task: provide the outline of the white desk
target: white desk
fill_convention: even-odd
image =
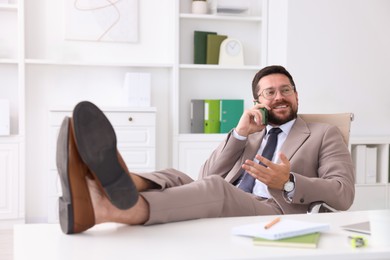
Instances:
[[[34,259],[48,259],[52,260],[61,259],[89,259],[93,260],[106,259],[300,259],[332,259],[390,259],[390,248],[376,248],[370,245],[365,248],[352,248],[348,242],[347,236],[357,234],[340,229],[341,225],[364,221],[368,220],[368,212],[362,211],[357,212],[325,213],[314,215],[286,215],[281,218],[297,219],[309,221],[331,223],[331,229],[321,235],[318,249],[308,249],[273,247],[254,246],[250,238],[231,235],[231,228],[238,225],[272,220],[273,216],[244,217],[228,218],[204,219],[150,226],[130,226],[114,224],[105,224],[96,226],[84,233],[73,235],[63,235],[58,224],[37,224],[15,225],[14,230],[14,252],[15,260]],[[369,244],[371,236],[366,236]]]

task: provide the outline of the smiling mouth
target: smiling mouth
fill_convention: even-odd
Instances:
[[[277,105],[279,106],[274,106],[273,109],[283,109],[288,108],[288,105]]]

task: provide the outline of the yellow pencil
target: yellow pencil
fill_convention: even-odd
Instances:
[[[281,218],[279,217],[278,217],[274,219],[263,227],[266,229],[269,229],[270,228],[274,225],[279,222]]]

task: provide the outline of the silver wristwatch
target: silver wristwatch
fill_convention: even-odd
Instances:
[[[294,176],[290,173],[290,175],[289,179],[284,185],[284,191],[288,193],[294,190],[295,188]]]

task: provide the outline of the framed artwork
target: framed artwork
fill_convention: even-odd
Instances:
[[[68,40],[94,41],[101,42],[138,42],[138,0],[65,0],[66,8],[65,21],[65,39]]]

